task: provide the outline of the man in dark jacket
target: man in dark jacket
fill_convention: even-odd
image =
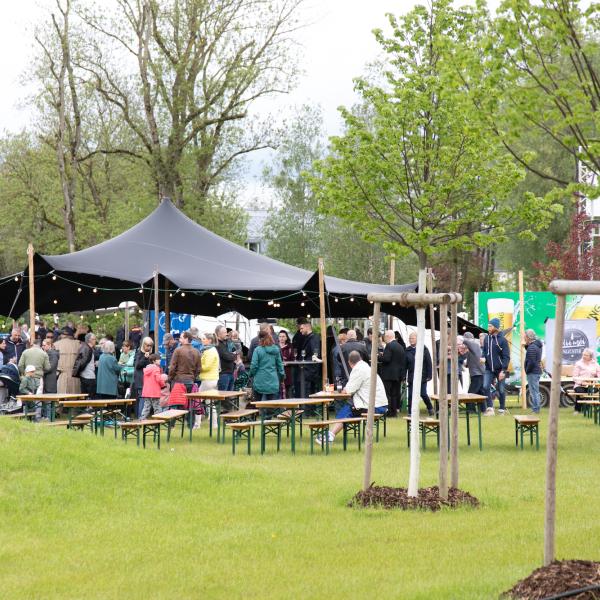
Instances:
[[[313,357],[320,358],[321,349],[320,348],[320,337],[312,331],[312,325],[308,319],[303,319],[299,325],[299,329],[301,336],[299,344],[301,355],[301,360],[311,361]],[[304,377],[304,392],[307,397],[311,394],[320,390],[320,376],[322,367],[320,362],[314,362],[313,364],[305,365],[301,371]],[[304,353],[304,358],[302,358],[302,353]]]
[[[351,368],[349,364],[348,358],[351,352],[356,351],[358,352],[362,360],[369,364],[370,364],[370,357],[367,351],[366,344],[362,341],[358,341],[356,331],[352,329],[349,329],[346,335],[346,342],[341,349],[341,358],[338,354],[338,360],[344,360],[347,367],[347,371],[350,372]]]
[[[18,363],[22,354],[26,348],[26,344],[22,339],[20,327],[13,327],[10,337],[6,341],[6,348],[4,352],[4,363],[8,363],[11,358],[16,357],[16,362]]]
[[[235,367],[236,353],[232,352],[233,348],[233,344],[228,340],[226,326],[220,325],[215,328],[215,334],[217,338],[217,344],[216,348],[220,359],[220,374],[217,386],[218,390],[223,391],[233,391],[234,383],[234,371]]]
[[[498,318],[493,318],[489,320],[488,329],[488,335],[484,341],[483,350],[483,355],[485,359],[485,370],[483,384],[483,395],[487,395],[487,409],[485,413],[486,416],[494,416],[493,400],[491,396],[491,386],[495,379],[497,382],[497,389],[500,406],[498,413],[502,416],[505,412],[505,381],[510,360],[510,351],[508,342],[500,330],[500,322]]]
[[[542,372],[541,364],[542,354],[542,342],[537,337],[535,333],[531,328],[525,331],[525,345],[526,349],[525,362],[525,370],[531,401],[531,406],[533,413],[539,413],[540,409],[540,400],[539,383]]]
[[[400,409],[401,405],[400,393],[402,381],[406,378],[406,358],[404,349],[396,340],[393,330],[387,330],[384,335],[385,346],[381,358],[381,378],[383,382],[388,400],[388,417],[395,417]]]
[[[434,416],[435,414],[431,401],[427,393],[427,383],[432,377],[433,372],[431,355],[427,347],[424,347],[422,374],[420,388],[420,395],[424,402],[427,408],[429,416]],[[406,350],[407,379],[408,383],[408,412],[411,412],[416,351],[417,337],[416,333],[412,332],[409,336],[409,345]]]

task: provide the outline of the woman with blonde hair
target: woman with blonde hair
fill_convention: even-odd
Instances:
[[[136,406],[136,416],[140,418],[143,407],[142,393],[143,383],[143,374],[144,368],[150,364],[149,356],[153,353],[154,342],[152,338],[148,337],[144,337],[141,342],[140,347],[137,352],[134,364],[134,370],[132,396],[133,396],[137,399]]]
[[[573,377],[575,385],[574,391],[578,393],[588,393],[588,388],[587,381],[591,379],[595,379],[600,377],[600,366],[596,359],[596,353],[594,349],[590,348],[586,348],[582,353],[581,359],[575,363],[573,371]],[[575,415],[581,413],[581,406],[577,401],[577,396],[574,408]]]

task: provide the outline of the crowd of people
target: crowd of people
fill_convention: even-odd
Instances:
[[[37,324],[33,344],[26,326],[15,326],[8,337],[0,340],[0,381],[9,382],[0,391],[0,404],[16,391],[24,395],[38,393],[85,393],[90,398],[114,398],[128,396],[136,398],[136,416],[144,418],[166,407],[186,405],[185,394],[193,391],[230,390],[252,387],[252,401],[307,396],[321,390],[321,342],[308,319],[297,319],[297,331],[291,337],[285,329],[276,334],[272,323],[261,323],[248,348],[241,342],[238,332],[219,324],[213,332],[200,333],[195,326],[177,336],[168,333],[164,335],[165,369],[152,337],[142,337],[138,327],[126,335],[122,327],[115,339],[109,334],[99,340],[87,325],[75,326],[70,322],[60,329]],[[342,328],[336,336],[332,330],[331,370],[337,389],[352,393],[352,400],[336,409],[340,417],[366,409],[372,346],[377,345],[377,371],[376,408],[393,418],[401,411],[403,391],[407,391],[407,409],[410,413],[414,385],[429,415],[436,415],[426,387],[434,374],[431,354],[425,346],[420,381],[414,381],[417,334],[409,333],[407,345],[399,332],[390,330],[375,336],[370,328],[364,338],[360,330]],[[476,339],[468,332],[458,337],[456,362],[461,385],[463,368],[469,371],[469,392],[485,396],[484,414],[494,416],[492,389],[498,396],[500,415],[505,411],[505,382],[510,356],[508,343],[501,331],[498,319],[490,319],[487,332]],[[527,330],[525,368],[534,412],[539,412],[539,386],[542,346],[532,330]],[[584,354],[578,371],[587,376],[600,372],[600,366]],[[445,356],[448,362],[448,392],[450,388],[451,343],[444,352],[438,344],[438,369],[440,357]],[[203,406],[197,406],[197,427],[203,413]],[[39,409],[39,419],[48,417]],[[224,411],[233,407],[223,403]]]

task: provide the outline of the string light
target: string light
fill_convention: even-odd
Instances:
[[[118,315],[115,311],[113,314],[114,317],[117,317]]]
[[[252,300],[252,297],[248,297],[247,300],[250,301]]]
[[[302,291],[302,294],[305,298],[307,294],[306,293],[306,292]]]
[[[80,315],[80,320],[83,320],[84,318],[84,316],[82,315]]]
[[[144,290],[142,289],[144,288],[142,288],[137,291],[141,294],[142,294]]]
[[[100,315],[96,315],[96,319],[99,319],[100,317]]]
[[[170,292],[169,297],[172,298],[173,296],[172,292],[171,294]]]
[[[184,297],[185,297],[186,293],[185,295],[185,292],[181,292],[181,296]]]
[[[15,276],[14,281],[16,282],[20,281],[19,280],[18,276]]]
[[[305,306],[305,302],[302,302],[301,301],[300,306],[304,307]]]
[[[230,294],[229,293],[227,297],[230,299],[232,298],[232,295]]]
[[[269,302],[267,303],[269,306],[274,305],[276,306],[273,300],[269,300],[271,301],[267,301]]]
[[[97,288],[93,288],[93,293],[97,293],[98,289],[97,291]]]
[[[339,299],[336,297],[335,296],[334,300],[336,303],[339,302]]]
[[[307,318],[311,318],[311,315],[309,314],[307,314]]]
[[[210,293],[213,295],[214,297],[216,294],[214,291]]]
[[[221,305],[221,303],[219,302],[217,302],[217,307],[220,307]]]
[[[56,281],[57,278],[56,275],[53,275],[52,278],[53,281]]]
[[[80,287],[78,287],[77,290],[77,292],[80,292],[78,293],[82,292],[82,288]]]
[[[58,300],[56,299],[54,299],[53,302],[54,304],[58,304]]]
[[[396,306],[396,302],[394,302],[396,301],[392,302],[392,306]]]
[[[352,296],[350,299],[350,302],[354,302],[354,298]]]

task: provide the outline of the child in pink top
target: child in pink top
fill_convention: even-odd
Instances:
[[[143,381],[142,396],[144,403],[141,418],[142,420],[148,418],[151,412],[156,413],[161,412],[160,401],[161,391],[166,385],[167,375],[162,373],[160,365],[160,356],[157,354],[151,354],[148,359],[150,363],[143,369]]]

